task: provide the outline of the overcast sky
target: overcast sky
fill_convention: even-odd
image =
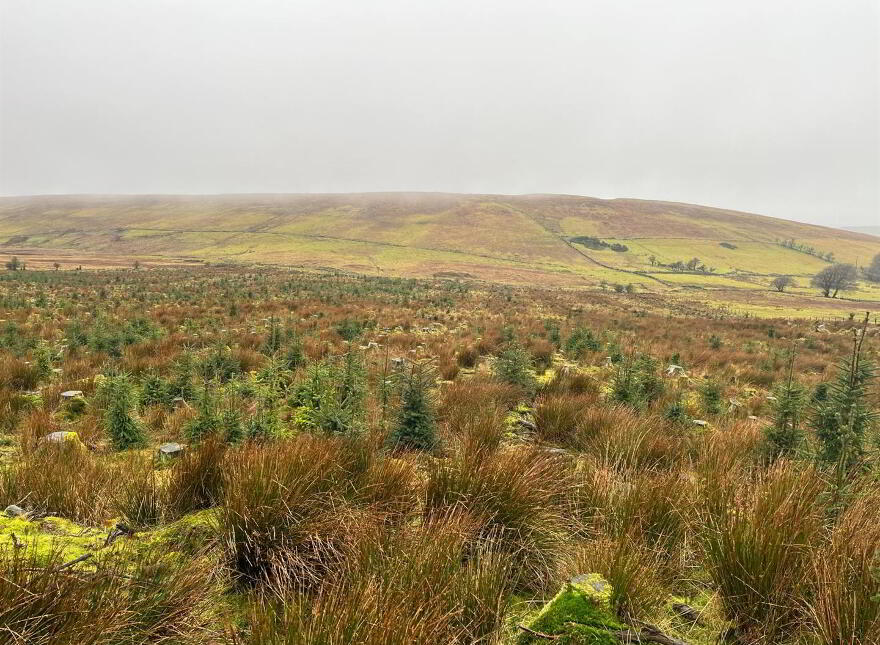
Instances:
[[[880,2],[876,0],[574,0],[139,0],[0,0],[0,194],[103,193],[334,192],[394,190],[513,193],[537,192],[663,199],[721,206],[830,225],[880,225]]]

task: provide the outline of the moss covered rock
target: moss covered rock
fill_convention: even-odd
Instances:
[[[103,544],[107,532],[97,528],[84,527],[63,518],[50,516],[36,520],[29,520],[26,516],[8,517],[0,514],[0,556],[9,555],[12,549],[25,549],[29,556],[34,557],[37,562],[48,561],[53,554],[64,560],[69,560],[94,551]]]
[[[609,606],[613,588],[600,574],[584,574],[573,578],[541,609],[527,625],[532,632],[559,637],[553,641],[563,645],[615,645],[619,642],[613,632],[626,629],[614,616]],[[520,645],[547,641],[543,637],[524,631],[519,638]]]

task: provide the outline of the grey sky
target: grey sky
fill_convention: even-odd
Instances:
[[[516,193],[538,192],[667,199],[728,207],[830,225],[880,225],[880,3],[876,0],[605,0],[433,0],[140,0],[0,0],[0,194],[79,193],[337,192],[391,190]]]

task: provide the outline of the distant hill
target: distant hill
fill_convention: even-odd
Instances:
[[[562,285],[596,284],[600,281],[654,284],[708,284],[736,286],[750,280],[765,283],[771,274],[811,275],[828,264],[815,255],[833,253],[835,259],[862,262],[880,251],[880,239],[862,232],[846,231],[717,208],[678,203],[630,199],[604,199],[566,195],[471,195],[428,193],[373,193],[361,194],[170,196],[41,196],[0,198],[0,254],[38,248],[47,262],[52,253],[127,258],[168,258],[217,262],[237,262],[335,268],[382,275],[473,277],[494,280]],[[704,271],[675,271],[695,257]],[[793,239],[800,250],[783,247],[778,242]]]
[[[853,227],[842,227],[844,230],[866,234],[874,236],[880,237],[880,226],[855,226]]]

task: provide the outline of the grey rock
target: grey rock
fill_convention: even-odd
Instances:
[[[695,419],[692,421],[694,425],[701,426],[703,427],[708,426],[708,421],[699,419]]]
[[[570,583],[574,585],[580,585],[589,584],[595,591],[600,593],[603,592],[607,583],[601,579],[593,579],[594,577],[588,573],[574,576],[570,579]]]
[[[181,444],[174,442],[169,442],[163,444],[159,446],[158,451],[161,456],[168,457],[175,457],[180,455],[183,451],[183,447]]]
[[[52,443],[62,443],[71,438],[68,436],[70,433],[66,431],[55,431],[45,436],[45,440]]]
[[[26,514],[25,510],[20,507],[13,504],[6,507],[4,511],[5,515],[11,518],[25,516]]]
[[[516,421],[517,425],[518,425],[527,430],[533,432],[537,432],[537,427],[534,422],[527,419],[520,418]]]
[[[59,395],[65,399],[70,399],[80,397],[84,394],[81,390],[69,390],[64,392]]]

